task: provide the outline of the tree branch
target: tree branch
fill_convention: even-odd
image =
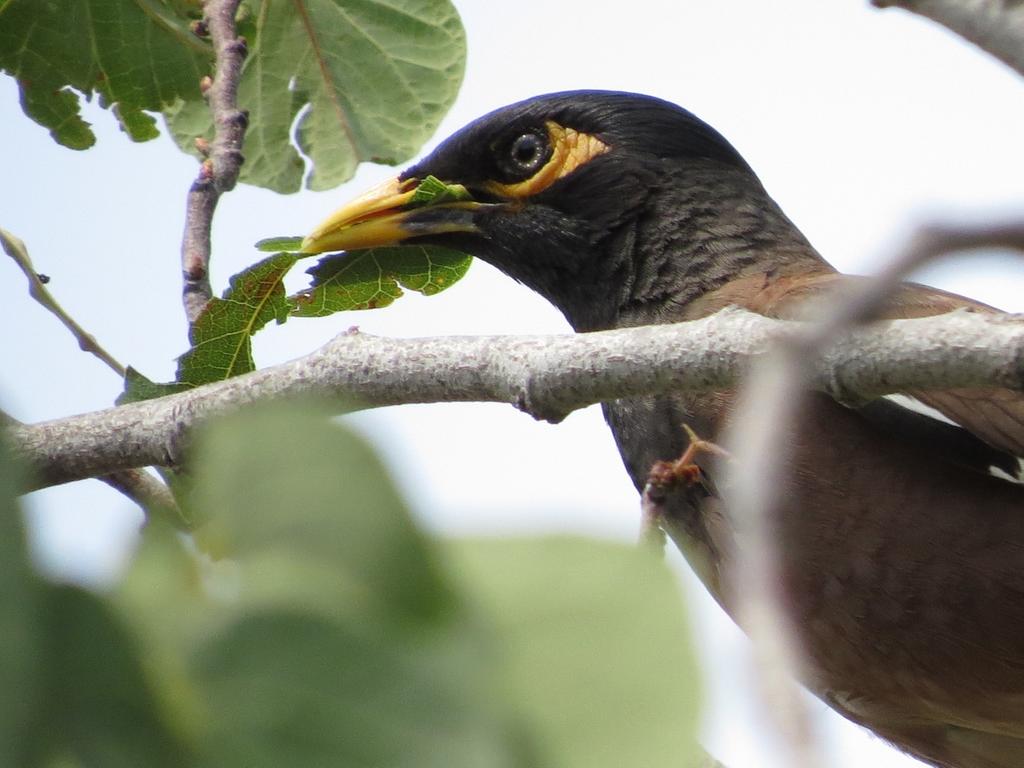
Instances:
[[[881,8],[896,7],[919,14],[939,23],[973,43],[1024,75],[1024,5],[1018,0],[872,0],[874,6]]]
[[[246,42],[236,35],[235,18],[240,0],[205,0],[202,29],[208,31],[214,47],[216,70],[214,80],[204,79],[203,87],[213,116],[215,132],[212,144],[207,147],[205,142],[197,141],[197,145],[208,152],[208,157],[202,162],[198,176],[191,186],[187,198],[185,228],[181,252],[183,276],[183,302],[189,324],[194,323],[212,295],[209,277],[212,221],[219,196],[236,185],[243,159],[241,149],[247,124],[247,114],[237,108],[237,90],[246,53]]]
[[[99,476],[98,479],[135,502],[146,514],[147,520],[169,516],[176,520],[180,520],[182,516],[175,499],[169,488],[166,484],[142,468],[122,470]]]
[[[46,288],[45,281],[36,271],[23,241],[6,231],[0,228],[0,244],[22,271],[28,280],[30,296],[54,315],[69,330],[81,349],[96,356],[120,377],[125,376],[125,368],[90,334],[69,315]],[[140,506],[149,517],[159,508],[177,514],[177,505],[168,487],[142,469],[128,468],[99,476],[100,480],[121,492]],[[23,426],[20,421],[0,410],[0,427]]]
[[[29,281],[29,295],[51,313],[63,324],[76,340],[81,350],[93,354],[103,362],[121,378],[125,376],[125,368],[89,333],[74,320],[46,288],[46,280],[36,271],[24,242],[0,227],[0,245],[15,262]]]
[[[738,309],[727,309],[709,318],[673,325],[634,328],[579,335],[389,339],[348,331],[304,358],[163,398],[11,429],[12,442],[35,470],[38,486],[48,486],[129,467],[180,464],[189,432],[198,422],[260,400],[300,396],[336,397],[366,407],[411,403],[481,401],[508,402],[538,418],[556,422],[577,408],[605,400],[677,390],[705,391],[732,387],[747,370],[752,358],[768,349],[772,341],[801,332],[804,324],[773,320]],[[846,334],[812,370],[812,386],[854,403],[899,390],[946,387],[997,386],[1024,389],[1024,320],[1020,316],[957,312],[942,317],[884,322]]]
[[[159,513],[166,513],[179,520],[181,515],[175,499],[167,486],[162,482],[141,468],[130,468],[99,476],[98,479],[123,494],[138,505],[143,511],[148,519]],[[25,425],[4,411],[0,409],[0,428],[11,428]]]

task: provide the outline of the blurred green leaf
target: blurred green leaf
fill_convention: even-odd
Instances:
[[[197,446],[196,462],[204,471],[196,477],[195,505],[216,514],[201,534],[213,550],[229,555],[238,566],[248,600],[293,608],[302,605],[336,615],[357,608],[395,620],[429,622],[454,610],[454,598],[437,565],[433,548],[412,522],[388,474],[372,451],[359,439],[340,426],[328,422],[328,409],[264,406],[256,416],[245,414],[220,422]]]
[[[197,534],[214,560],[198,554],[159,520],[149,525],[130,570],[110,600],[70,587],[39,587],[41,697],[31,729],[32,765],[251,768],[287,766],[387,766],[391,768],[547,768],[708,765],[695,743],[697,677],[676,582],[663,564],[631,546],[562,537],[454,542],[441,547],[418,530],[374,451],[329,417],[339,409],[292,404],[257,406],[207,425],[193,443],[194,500],[207,524]],[[12,571],[0,561],[0,580]]]
[[[178,768],[189,763],[188,751],[179,733],[159,707],[136,641],[101,598],[77,587],[50,586],[44,613],[46,642],[44,646],[47,683],[44,693],[43,718],[34,731],[37,764],[49,764],[51,759],[72,759],[81,765],[108,768]]]
[[[438,562],[434,545],[417,530],[378,459],[362,440],[328,420],[328,410],[269,406],[219,422],[200,438],[197,462],[204,468],[197,480],[197,502],[214,516],[202,534],[233,561],[219,592],[235,596],[222,603],[222,613],[232,620],[200,647],[193,667],[211,708],[208,766],[363,765],[458,767],[503,766],[506,733],[493,698],[483,636],[465,613]]]
[[[429,296],[446,289],[463,277],[471,264],[472,256],[436,246],[402,246],[353,251],[324,257],[308,271],[312,276],[311,287],[289,298],[293,306],[292,315],[303,317],[323,317],[339,311],[374,309],[389,305],[403,294],[402,286]]]
[[[206,580],[220,567],[231,568],[229,563],[218,564],[195,552],[194,548],[167,521],[160,520],[148,523],[141,533],[139,544],[128,570],[112,595],[115,604],[123,615],[144,638],[150,658],[164,658],[168,663],[159,665],[165,675],[164,685],[173,688],[181,688],[178,677],[184,673],[187,655],[205,635],[228,620],[218,614],[224,612],[207,588]],[[178,697],[186,713],[190,705],[186,697]]]
[[[38,622],[41,585],[30,569],[21,512],[16,499],[20,485],[21,466],[8,451],[2,430],[0,433],[0,766],[16,766],[25,764],[25,734],[40,696],[42,668],[41,632]]]
[[[218,715],[211,721],[210,748],[202,765],[219,768],[277,768],[281,766],[387,766],[395,768],[501,768],[514,765],[505,755],[506,736],[488,701],[479,693],[477,679],[487,674],[487,668],[472,652],[456,653],[449,664],[437,664],[431,656],[459,649],[448,636],[417,638],[405,633],[369,636],[366,630],[326,618],[284,608],[245,616],[220,635],[199,654],[196,670],[208,693],[210,706]]]
[[[458,15],[448,0],[361,0],[358,4],[341,0],[306,0],[301,5],[287,2],[252,2],[253,14],[247,34],[250,46],[239,89],[239,102],[250,115],[241,180],[281,192],[297,192],[307,171],[304,156],[312,167],[306,183],[312,189],[329,189],[350,178],[359,162],[368,161],[396,164],[412,156],[431,135],[454,100],[461,82],[465,63],[465,34]],[[189,101],[168,114],[170,129],[183,150],[192,151],[196,135],[212,136],[212,125],[208,112],[201,103]],[[290,141],[296,135],[298,149]]]
[[[17,79],[24,113],[49,130],[56,141],[73,149],[85,149],[96,143],[94,134],[79,113],[79,94],[99,96],[102,106],[113,106],[124,131],[136,142],[157,136],[153,118],[142,111],[159,111],[179,100],[202,104],[198,81],[209,72],[212,53],[209,45],[190,32],[188,20],[156,0],[9,0],[0,4],[0,68]]]
[[[541,764],[564,768],[619,768],[623,766],[697,766],[704,758],[695,737],[699,707],[699,679],[678,587],[666,566],[635,546],[564,537],[542,539],[454,541],[455,567],[466,592],[472,595],[499,629],[506,651],[501,669],[507,694],[523,714],[529,732],[534,733]]]

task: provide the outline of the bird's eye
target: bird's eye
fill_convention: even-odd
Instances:
[[[510,149],[511,160],[518,166],[524,168],[534,168],[543,155],[545,146],[540,137],[533,133],[528,133],[520,136],[514,141]]]
[[[552,150],[549,138],[546,133],[539,130],[532,130],[517,136],[499,152],[498,163],[503,175],[507,181],[516,181],[526,179],[540,169],[551,158]]]

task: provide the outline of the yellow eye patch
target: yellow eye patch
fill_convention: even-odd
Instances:
[[[562,126],[552,121],[547,121],[546,125],[552,149],[551,157],[534,175],[524,181],[508,184],[490,182],[486,185],[490,192],[504,197],[515,198],[523,198],[538,194],[547,188],[557,180],[566,176],[595,157],[609,151],[609,147],[597,137]]]

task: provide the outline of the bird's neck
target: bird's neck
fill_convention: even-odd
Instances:
[[[678,172],[684,177],[667,179],[664,187],[652,190],[642,215],[614,232],[606,246],[615,256],[606,262],[610,272],[602,278],[605,288],[616,292],[601,302],[618,309],[602,317],[580,317],[581,328],[571,316],[569,320],[579,330],[671,322],[686,318],[688,305],[732,280],[757,273],[778,274],[821,271],[830,269],[794,224],[789,220],[756,179],[740,170],[718,168],[693,168]]]

